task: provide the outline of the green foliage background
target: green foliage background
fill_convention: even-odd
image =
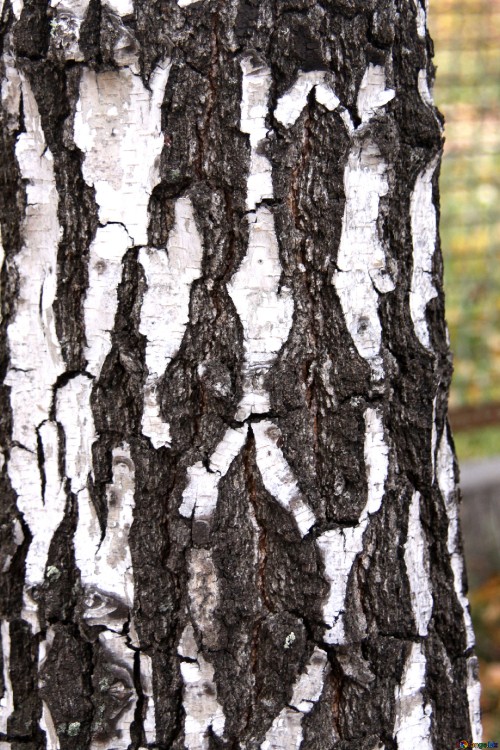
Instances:
[[[441,175],[441,234],[445,265],[445,283],[447,315],[455,367],[451,406],[500,401],[500,218],[498,209],[500,202],[500,0],[431,0],[429,24],[436,50],[435,61],[438,69],[434,94],[436,103],[446,118],[446,143]]]

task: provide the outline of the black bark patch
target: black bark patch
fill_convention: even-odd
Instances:
[[[172,491],[179,469],[171,454],[165,449],[154,451],[146,440],[132,441],[132,453],[136,474],[135,511],[129,539],[134,571],[134,599],[133,620],[139,636],[141,649],[152,658],[157,734],[160,747],[175,747],[174,740],[182,731],[183,724],[181,715],[182,687],[177,650],[182,631],[186,623],[185,596],[187,581],[185,554],[190,539],[185,524],[178,516],[175,498]]]
[[[85,17],[80,28],[79,45],[84,57],[86,63],[100,63],[100,33],[102,6],[101,0],[90,0]]]
[[[41,610],[44,619],[49,623],[66,622],[72,618],[79,588],[79,573],[75,563],[73,537],[76,530],[77,520],[76,497],[69,496],[67,502],[64,518],[53,536],[49,550],[44,582],[41,595]]]
[[[228,719],[226,733],[229,737],[238,738],[249,736],[249,723],[253,721],[257,640],[262,618],[267,614],[258,588],[259,578],[254,563],[254,550],[259,541],[250,517],[251,509],[246,481],[244,456],[240,455],[233,463],[228,472],[219,485],[219,496],[211,536],[214,562],[216,567],[220,590],[220,603],[217,614],[221,651],[212,655],[216,671],[218,695]]]
[[[346,743],[345,748],[354,747],[354,741],[369,738],[378,737],[390,748],[394,747],[393,735],[395,719],[395,699],[394,687],[401,682],[404,665],[409,649],[408,643],[395,637],[378,637],[366,639],[358,653],[356,647],[346,650],[346,663],[349,667],[343,681],[339,720],[340,734]],[[356,662],[362,665],[362,669],[356,670]]]
[[[93,717],[91,729],[91,736],[100,742],[107,741],[112,745],[116,733],[117,725],[122,715],[129,707],[135,696],[133,672],[128,664],[118,661],[112,649],[108,649],[102,642],[96,641],[93,646],[92,694],[91,699],[93,706]]]
[[[465,687],[467,682],[467,666],[466,659],[462,657],[454,658],[438,635],[432,635],[425,643],[425,652],[427,663],[431,663],[433,667],[427,674],[427,681],[425,695],[427,699],[431,701],[433,719],[431,726],[433,743],[437,746],[441,744],[453,746],[456,741],[455,737],[472,737],[471,732],[467,694]]]
[[[82,175],[82,156],[73,142],[73,120],[79,93],[80,73],[78,69],[62,67],[58,61],[50,60],[33,62],[26,66],[30,82],[39,108],[45,140],[54,158],[54,172],[58,197],[58,217],[62,231],[62,236],[58,247],[57,292],[54,308],[57,334],[68,370],[75,371],[84,368],[85,362],[83,351],[85,344],[83,305],[88,285],[88,259],[90,243],[94,238],[97,226],[97,208],[93,189],[86,184]]]
[[[16,52],[20,57],[25,57],[33,59],[37,59],[45,55],[48,51],[50,36],[50,25],[48,11],[48,4],[47,0],[28,0],[24,4],[19,21],[14,25],[14,37]]]
[[[364,540],[364,549],[354,570],[352,584],[357,586],[359,591],[359,601],[365,621],[366,632],[372,634],[379,633],[384,636],[406,639],[416,636],[410,600],[410,593],[404,558],[404,546],[407,540],[405,520],[411,496],[408,490],[399,487],[386,493],[380,511],[371,518]],[[351,621],[354,629],[360,614],[355,610],[348,607],[346,619]],[[348,601],[352,598],[348,594]]]
[[[137,259],[138,251],[131,248],[124,256],[122,278],[117,290],[118,304],[113,333],[111,350],[105,361],[99,378],[93,391],[91,400],[97,432],[108,435],[120,433],[124,436],[139,434],[141,430],[142,408],[142,390],[146,375],[144,362],[145,356],[145,337],[139,333],[140,311],[146,283],[143,270]]]
[[[39,694],[49,707],[54,723],[62,750],[85,750],[89,747],[92,712],[92,686],[89,675],[92,669],[92,647],[83,641],[77,629],[71,625],[57,624],[52,631],[53,641],[49,647],[47,656],[40,670],[41,689]]]
[[[162,413],[171,426],[172,441],[175,451],[186,451],[190,446],[202,452],[202,456],[208,458],[227,428],[227,423],[233,420],[241,393],[242,349],[240,343],[240,322],[224,285],[219,284],[210,291],[202,281],[194,283],[191,291],[190,320],[179,352],[169,365],[159,389]]]
[[[13,688],[15,708],[8,720],[7,733],[13,740],[23,741],[33,740],[33,748],[41,746],[43,741],[43,733],[38,727],[38,720],[41,714],[41,702],[37,686],[38,682],[37,665],[37,653],[38,647],[37,638],[33,638],[30,627],[23,620],[11,620],[10,627],[11,648],[10,653],[10,677]]]

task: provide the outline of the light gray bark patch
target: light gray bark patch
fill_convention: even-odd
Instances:
[[[205,549],[190,549],[188,564],[190,580],[188,586],[189,609],[192,622],[199,632],[202,645],[205,650],[216,649],[219,645],[219,631],[216,615],[219,603],[219,583],[211,552]]]

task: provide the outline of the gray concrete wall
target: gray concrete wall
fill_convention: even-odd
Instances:
[[[492,575],[500,572],[500,456],[491,458],[465,462],[461,463],[460,482],[462,495],[461,518],[465,552],[470,588],[479,585]]]

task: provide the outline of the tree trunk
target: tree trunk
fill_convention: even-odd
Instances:
[[[459,533],[457,471],[446,415],[451,366],[443,309],[442,264],[436,227],[442,127],[429,92],[434,75],[422,0],[155,0],[4,0],[2,76],[2,357],[1,424],[3,697],[0,708],[1,750],[233,749],[290,750],[449,748],[480,736],[477,676]]]

